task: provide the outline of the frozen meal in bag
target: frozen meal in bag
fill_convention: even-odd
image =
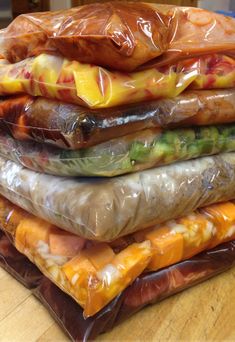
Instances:
[[[47,278],[43,276],[37,268],[23,255],[16,250],[4,233],[0,231],[0,265],[4,268],[14,277],[20,282],[32,290],[33,294],[39,299],[62,329],[71,339],[85,342],[92,341],[101,333],[108,331],[140,310],[150,304],[156,303],[170,296],[219,274],[227,270],[233,266],[235,261],[235,246],[234,241],[228,242],[187,260],[178,263],[162,270],[150,273],[144,273],[137,278],[130,286],[99,312],[95,315],[87,319],[83,318],[83,310],[72,298],[62,291],[53,283]],[[139,317],[134,318],[138,323]],[[156,307],[156,316],[157,318],[158,312]]]
[[[93,110],[80,106],[40,97],[32,97],[28,95],[20,95],[0,98],[0,127],[4,130],[11,133],[13,137],[19,140],[34,140],[43,143],[52,144],[65,149],[76,149],[93,146],[102,142],[121,136],[149,128],[174,126],[178,125],[180,126],[222,124],[231,122],[235,122],[235,89],[222,90],[210,90],[188,91],[183,93],[175,98],[152,101],[114,108]]]
[[[59,287],[75,299],[84,309],[84,316],[92,316],[98,312],[129,285],[144,271],[154,271],[189,258],[205,250],[235,238],[235,205],[231,202],[216,204],[179,219],[162,224],[119,239],[108,243],[95,243],[64,231],[16,207],[4,198],[0,198],[0,217],[1,227],[12,236],[16,248],[38,266],[41,271]]]
[[[147,169],[158,166],[209,155],[213,155],[218,153],[235,151],[235,123],[230,125],[212,126],[166,130],[158,128],[152,129],[148,129],[122,137],[111,140],[89,148],[76,150],[66,150],[57,148],[34,142],[14,140],[12,137],[0,130],[0,155],[19,163],[28,168],[37,171],[50,174],[62,176],[98,176],[111,177],[119,175]]]
[[[150,226],[185,215],[200,207],[235,198],[235,152],[211,157],[206,157],[143,171],[138,173],[106,179],[102,178],[70,178],[48,175],[29,170],[13,162],[0,157],[0,193],[14,203],[31,213],[47,221],[84,238],[93,240],[110,241]]]
[[[141,71],[137,71],[129,73],[123,72],[113,71],[97,66],[89,64],[83,64],[75,60],[69,60],[59,56],[46,54],[42,54],[36,57],[29,58],[14,64],[9,64],[6,61],[0,64],[0,96],[7,95],[13,95],[24,93],[36,96],[41,96],[77,104],[92,108],[105,108],[145,101],[153,100],[165,97],[170,98],[176,97],[188,88],[195,89],[215,89],[232,88],[235,84],[235,59],[225,55],[213,54],[197,57],[184,59],[164,67],[154,67]]]
[[[184,57],[191,57],[212,52],[234,54],[235,48],[235,20],[218,14],[197,8],[173,6],[137,2],[109,2],[105,3],[97,3],[61,11],[25,14],[19,16],[5,29],[0,32],[0,54],[13,63],[44,52],[56,54],[61,54],[67,58],[119,70],[131,71],[139,67],[145,67],[148,62],[157,65],[164,65]]]

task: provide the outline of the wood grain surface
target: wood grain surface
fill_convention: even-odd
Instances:
[[[117,327],[110,332],[100,336],[96,341],[102,342],[113,341],[134,341],[163,342],[167,341],[172,342],[190,342],[235,341],[235,292],[234,288],[235,280],[235,267],[233,269],[208,281],[194,287],[159,303],[148,307],[137,314],[127,321]],[[53,320],[44,307],[31,295],[30,291],[26,289],[4,271],[0,268],[0,342],[50,342],[69,341],[60,328]]]

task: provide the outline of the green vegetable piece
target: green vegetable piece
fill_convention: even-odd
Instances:
[[[142,163],[148,161],[150,154],[151,150],[151,146],[148,145],[141,142],[135,141],[131,146],[129,154],[130,158],[130,160]]]

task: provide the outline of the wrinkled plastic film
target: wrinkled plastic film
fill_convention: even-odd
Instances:
[[[15,228],[14,236],[16,248],[24,254],[33,262],[38,266],[40,270],[65,292],[74,298],[84,309],[84,315],[90,316],[101,310],[110,301],[130,284],[134,281],[137,276],[141,274],[148,264],[151,254],[150,242],[128,244],[117,252],[115,253],[111,247],[106,244],[93,244],[69,233],[64,232],[57,228],[35,217],[19,218],[17,209],[11,206],[10,210],[6,207],[7,219],[4,228],[8,232],[8,221],[12,231],[12,221],[14,222]],[[3,200],[0,204],[4,204]],[[92,301],[90,297],[94,297]]]
[[[49,310],[52,315],[67,332],[71,338],[80,339],[84,342],[95,338],[101,333],[108,331],[148,305],[153,304],[173,295],[223,272],[230,268],[234,265],[234,243],[228,243],[216,248],[212,251],[207,252],[186,261],[157,272],[143,275],[136,280],[123,294],[117,297],[97,315],[81,322],[81,315],[78,315],[78,308],[74,313],[75,304],[70,298],[66,303],[66,307],[62,305],[65,296],[54,284],[45,279],[35,291],[35,294]],[[156,319],[158,317],[156,311]],[[76,320],[72,319],[76,316]],[[68,311],[71,315],[67,314]]]
[[[235,128],[233,124],[230,126],[215,126],[203,128],[170,130],[146,130],[124,137],[112,140],[102,144],[86,149],[74,151],[67,151],[50,147],[40,144],[25,142],[18,142],[2,132],[0,135],[0,153],[3,157],[11,159],[33,170],[56,175],[69,176],[107,176],[109,177],[171,163],[182,160],[190,159],[206,155],[210,155],[222,152],[227,152],[234,151],[235,146],[234,137]]]
[[[218,153],[235,151],[235,124],[230,125],[201,127],[177,129],[173,130],[151,129],[145,130],[122,137],[114,139],[90,148],[77,150],[65,150],[33,142],[17,141],[7,134],[0,131],[0,155],[19,163],[28,168],[37,171],[54,175],[65,176],[96,176],[111,177],[119,175],[147,169],[158,166],[170,164],[184,160],[192,159],[208,155],[213,155]]]
[[[229,90],[191,91],[186,92],[173,99],[164,99],[116,108],[108,109],[91,110],[80,106],[65,103],[43,98],[35,98],[25,95],[14,96],[0,99],[0,124],[1,128],[10,133],[15,138],[21,140],[35,140],[42,143],[43,142],[67,149],[77,149],[92,146],[102,142],[148,128],[167,127],[170,125],[182,125],[180,126],[222,124],[231,122],[235,122],[235,89],[227,89]]]
[[[120,70],[131,71],[149,62],[153,65],[166,65],[181,58],[214,52],[224,52],[234,54],[235,48],[235,23],[234,19],[200,9],[189,7],[182,7],[141,3],[113,3],[93,4],[61,11],[29,14],[24,14],[18,17],[5,29],[0,32],[0,54],[13,63],[44,52],[64,55],[67,58]]]
[[[76,61],[71,61],[58,56],[42,54],[36,57],[29,58],[15,64],[8,64],[7,61],[0,63],[0,95],[13,95],[23,93],[55,99],[77,104],[92,108],[104,108],[163,98],[171,98],[181,94],[186,88],[199,89],[217,89],[230,88],[234,87],[235,81],[235,60],[229,56],[221,55],[207,55],[180,61],[175,64],[166,67],[156,68],[152,68],[142,71],[129,73],[125,73],[110,71],[101,67],[88,64],[82,64]]]
[[[67,295],[46,278],[42,276],[35,266],[25,257],[17,251],[0,231],[0,265],[27,287],[34,288],[33,292],[41,301],[61,327],[68,335],[71,339],[85,341],[92,340],[97,337],[100,333],[108,331],[147,305],[155,303],[161,300],[222,272],[234,266],[235,256],[234,242],[228,242],[207,252],[205,252],[189,260],[184,261],[160,271],[141,275],[131,286],[115,299],[100,312],[93,317],[84,320],[83,316],[82,309],[72,298]],[[178,274],[177,282],[170,281],[175,274]],[[35,281],[35,271],[38,272]],[[41,285],[37,286],[39,280]]]
[[[206,157],[131,174],[107,179],[66,178],[47,175],[29,170],[11,161],[0,158],[0,193],[14,203],[33,214],[64,229],[90,240],[110,241],[136,231],[189,213],[196,209],[210,204],[235,198],[235,152],[211,157]]]
[[[30,262],[28,258],[19,252],[17,250],[10,241],[10,239],[5,235],[3,231],[0,230],[0,267],[4,268],[7,271],[15,278],[19,281],[26,287],[30,289],[34,288],[40,284],[38,283],[42,280],[43,276],[36,266]]]
[[[83,307],[85,316],[92,316],[98,312],[127,287],[144,271],[155,271],[189,258],[205,250],[235,238],[235,205],[231,202],[213,205],[202,210],[174,221],[170,221],[165,223],[117,240],[110,243],[92,243],[62,230],[19,209],[3,198],[0,198],[1,213],[0,218],[2,228],[13,237],[16,248],[30,259],[42,272],[46,276],[79,303]]]

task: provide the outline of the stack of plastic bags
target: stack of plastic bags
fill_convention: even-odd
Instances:
[[[235,19],[199,9],[141,3],[128,3],[93,4],[66,11],[21,15],[0,33],[0,178],[0,226],[2,230],[0,238],[0,253],[5,268],[27,286],[32,288],[73,340],[93,339],[100,333],[106,331],[149,303],[155,302],[227,269],[235,263],[235,128]]]

